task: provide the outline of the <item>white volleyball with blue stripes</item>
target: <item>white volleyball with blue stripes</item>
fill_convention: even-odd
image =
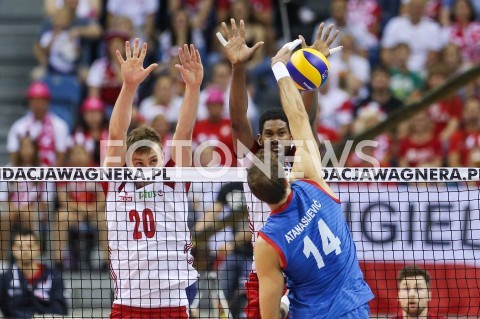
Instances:
[[[288,72],[300,90],[314,90],[320,87],[327,81],[329,73],[329,64],[327,58],[319,51],[309,48],[301,49],[293,53],[287,65]]]

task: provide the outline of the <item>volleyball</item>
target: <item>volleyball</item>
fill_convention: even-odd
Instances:
[[[320,87],[327,81],[329,73],[329,64],[327,58],[319,51],[309,48],[301,49],[293,53],[287,65],[288,72],[300,90],[314,90]]]

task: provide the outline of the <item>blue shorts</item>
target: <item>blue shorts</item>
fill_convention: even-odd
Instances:
[[[337,318],[339,319],[369,319],[370,317],[370,309],[368,305],[368,303],[365,304],[345,314]]]

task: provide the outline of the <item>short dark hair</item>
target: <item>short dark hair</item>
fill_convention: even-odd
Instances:
[[[264,125],[266,121],[273,120],[280,120],[286,123],[289,131],[290,131],[288,118],[283,110],[279,108],[272,108],[263,112],[260,117],[259,122],[259,133],[261,134],[263,131]]]
[[[428,288],[430,287],[430,275],[428,271],[424,269],[420,268],[415,265],[409,265],[411,266],[407,266],[400,270],[398,275],[397,282],[398,284],[406,278],[420,276],[424,278]]]
[[[143,126],[144,127],[139,127],[133,130],[128,134],[126,144],[127,150],[135,143],[143,140],[147,140],[155,143],[162,147],[162,140],[159,134],[153,129],[149,127]],[[135,151],[142,154],[151,151],[151,148],[147,146],[141,146]]]
[[[251,167],[247,169],[248,174],[246,178],[252,194],[262,201],[268,204],[275,204],[281,201],[286,196],[286,180],[285,173],[279,159],[278,155],[273,151],[261,149],[256,155],[261,162],[264,164],[266,155],[270,155],[270,163],[265,163],[267,168],[269,170],[270,176],[266,175],[259,166],[255,165],[255,160],[252,164]]]

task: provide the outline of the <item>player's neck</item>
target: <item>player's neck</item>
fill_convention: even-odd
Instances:
[[[275,204],[268,204],[269,207],[271,211],[274,211],[282,207],[288,200],[289,196],[291,192],[291,190],[289,186],[286,191],[286,193],[284,197],[283,197],[281,201]]]

